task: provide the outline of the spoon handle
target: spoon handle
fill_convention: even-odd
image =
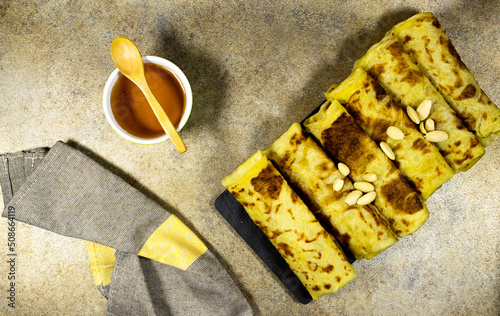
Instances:
[[[143,78],[134,78],[138,81],[142,81],[138,85],[148,101],[151,107],[159,122],[170,138],[179,153],[184,153],[187,149],[185,144],[167,115],[162,107],[159,103],[154,95],[150,89],[144,76]]]

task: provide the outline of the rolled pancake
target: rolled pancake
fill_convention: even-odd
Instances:
[[[340,173],[334,163],[320,147],[303,129],[299,123],[295,123],[283,135],[270,146],[262,151],[271,160],[280,172],[301,197],[310,209],[325,227],[330,229],[336,239],[349,249],[356,259],[371,258],[394,244],[397,240],[374,206],[370,205],[348,205],[345,201],[346,196],[355,189],[350,180]],[[333,184],[336,179],[344,179],[344,187],[339,191],[333,190]]]
[[[335,292],[356,277],[356,273],[342,251],[328,233],[320,224],[313,214],[293,190],[267,157],[258,151],[221,182],[229,190],[242,205],[251,218],[260,228],[280,253],[291,269],[301,281],[313,299],[317,299],[323,295]]]
[[[445,131],[448,135],[448,140],[434,143],[455,173],[468,170],[480,159],[485,152],[484,148],[475,136],[466,127],[432,84],[420,71],[418,67],[404,50],[401,44],[395,38],[387,37],[379,43],[372,46],[366,54],[354,64],[354,68],[362,68],[384,88],[397,101],[404,107],[410,106],[416,109],[424,100],[430,100],[433,104],[429,118],[434,119],[437,130]]]
[[[425,202],[433,193],[437,189],[452,177],[454,173],[435,146],[428,142],[407,115],[405,110],[391,98],[381,86],[363,70],[358,68],[338,86],[332,86],[325,94],[326,98],[331,101],[337,99],[354,118],[359,125],[377,142],[384,141],[390,146],[396,156],[394,162],[401,172]],[[386,132],[389,126],[398,127],[405,135],[402,140],[391,139]]]
[[[473,131],[483,146],[487,146],[500,136],[500,110],[481,89],[473,74],[463,62],[436,17],[430,12],[418,14],[396,25],[390,32],[403,46],[405,50],[418,65],[423,74],[428,78],[455,111],[469,129]]]
[[[354,119],[337,100],[325,102],[321,107],[320,111],[306,120],[304,124],[307,130],[316,137],[326,152],[337,160],[346,164],[351,170],[350,177],[355,181],[363,181],[363,176],[367,173],[373,173],[377,175],[377,180],[373,182],[375,189],[376,197],[373,203],[387,220],[396,236],[402,237],[414,232],[427,220],[429,211],[418,195],[409,184],[405,178],[379,147],[360,126],[356,123]]]

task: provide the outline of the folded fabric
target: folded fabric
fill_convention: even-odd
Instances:
[[[87,245],[90,253],[91,266],[101,268],[92,272],[100,279],[103,294],[108,297],[108,315],[162,314],[233,315],[251,315],[252,311],[246,299],[219,261],[211,253],[200,239],[174,215],[82,152],[62,142],[57,142],[50,150],[38,149],[1,156],[0,175],[5,208],[3,217],[9,216],[8,209],[15,209],[15,219],[62,235],[91,241]],[[108,255],[115,250],[115,265]],[[107,258],[105,262],[94,261],[102,258]],[[109,268],[113,267],[111,278]]]

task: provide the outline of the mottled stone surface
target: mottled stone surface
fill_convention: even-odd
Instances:
[[[500,104],[500,82],[499,2],[478,0],[406,1],[161,1],[4,1],[0,5],[0,153],[11,152],[39,146],[50,146],[58,140],[71,141],[101,160],[184,220],[208,245],[228,269],[260,315],[396,315],[498,315],[500,311],[500,160],[500,140],[490,146],[482,160],[470,170],[456,176],[433,195],[427,204],[431,213],[429,220],[417,233],[401,240],[389,250],[373,259],[354,264],[358,277],[339,292],[303,306],[294,299],[216,211],[212,204],[223,189],[219,181],[257,150],[270,144],[294,122],[303,118],[323,100],[323,92],[332,84],[346,78],[355,60],[396,23],[418,12],[431,11],[436,14],[464,61],[474,73],[482,88],[496,104]],[[102,110],[102,88],[114,67],[109,54],[110,41],[119,36],[129,37],[144,54],[166,57],[184,70],[192,85],[194,96],[193,112],[181,135],[189,148],[187,153],[179,155],[170,143],[143,146],[127,142],[110,129]],[[17,224],[16,313],[27,315],[55,314],[62,315],[105,315],[106,301],[95,288],[90,271],[84,241],[59,236],[34,227]],[[0,314],[14,311],[7,307],[7,221],[0,219]]]

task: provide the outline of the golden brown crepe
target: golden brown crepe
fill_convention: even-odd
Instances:
[[[337,99],[355,119],[360,126],[377,142],[385,141],[390,146],[396,156],[394,162],[413,187],[425,202],[433,193],[437,189],[455,174],[446,162],[435,146],[426,140],[415,124],[408,117],[403,108],[392,99],[380,85],[363,70],[358,68],[345,80],[339,85],[332,86],[325,94],[326,98],[331,101]],[[400,129],[404,134],[404,138],[399,140],[388,137],[387,130],[391,125]]]
[[[334,163],[320,147],[303,129],[299,123],[295,123],[283,135],[270,146],[263,151],[302,198],[316,216],[333,233],[334,237],[353,253],[356,259],[369,259],[388,248],[397,241],[391,230],[387,227],[385,222],[380,217],[375,207],[371,205],[348,205],[345,201],[346,196],[355,189],[350,180],[340,173]],[[336,179],[344,181],[343,188],[339,191],[334,191],[333,184]]]
[[[260,150],[241,165],[230,175],[223,180],[223,184],[243,206],[250,217],[261,229],[280,253],[291,269],[301,281],[313,299],[317,299],[323,295],[335,292],[356,277],[356,273],[340,248],[311,212],[265,155]]]
[[[484,148],[472,132],[470,132],[427,78],[423,75],[399,42],[389,36],[373,46],[369,50],[362,58],[355,63],[354,69],[361,68],[368,72],[390,95],[404,107],[410,106],[416,109],[424,100],[429,100],[433,103],[431,112],[429,117],[435,121],[435,129],[448,133],[448,140],[434,143],[448,163],[456,173],[467,170],[479,160],[485,152]]]
[[[428,209],[400,172],[379,147],[360,126],[356,123],[354,119],[337,100],[324,102],[319,112],[307,119],[304,124],[307,130],[316,137],[326,152],[337,160],[346,164],[351,170],[350,176],[353,181],[363,181],[363,174],[372,173],[377,174],[377,180],[372,183],[375,187],[376,197],[374,204],[380,212],[388,221],[393,232],[400,237],[413,233],[425,222],[428,216]]]
[[[403,46],[405,50],[418,65],[423,74],[430,80],[469,129],[473,131],[483,146],[487,146],[493,141],[500,136],[500,110],[488,97],[482,90],[471,72],[463,62],[436,17],[430,12],[418,14],[396,25],[390,32]]]

